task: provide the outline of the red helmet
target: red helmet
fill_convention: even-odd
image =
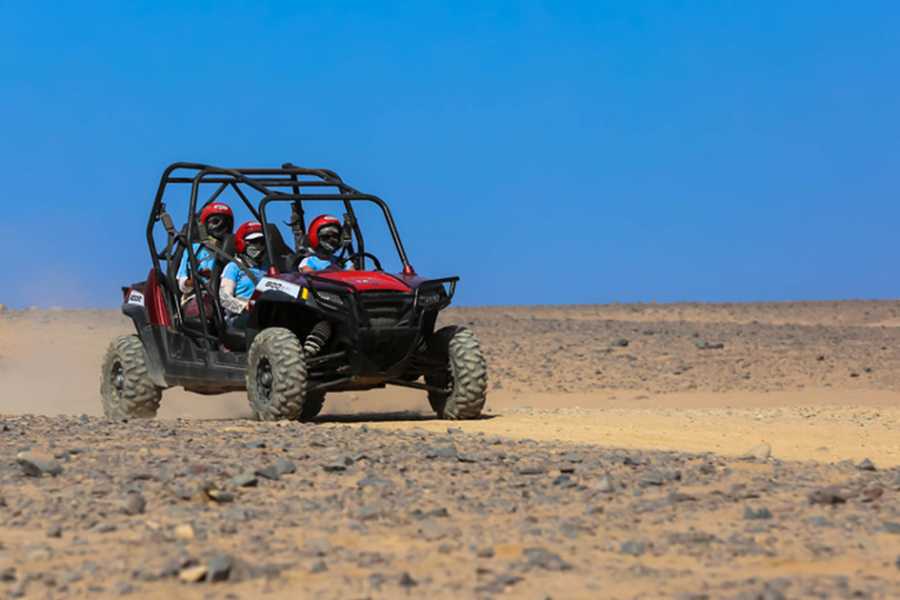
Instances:
[[[200,222],[206,225],[206,221],[213,215],[221,215],[229,218],[233,224],[233,210],[226,204],[217,202],[213,202],[203,207],[200,216]]]
[[[341,226],[341,222],[335,217],[331,215],[321,215],[312,220],[308,228],[308,241],[310,246],[314,248],[318,247],[319,243],[319,232],[321,228],[330,225]]]
[[[235,248],[238,253],[243,253],[246,249],[248,238],[255,237],[259,237],[263,235],[262,225],[258,222],[254,221],[249,221],[244,223],[240,226],[235,234]]]

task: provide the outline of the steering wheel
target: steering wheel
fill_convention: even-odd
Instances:
[[[378,258],[369,252],[365,252],[361,253],[357,252],[344,259],[345,263],[350,262],[355,264],[355,259],[359,258],[363,259],[362,263],[364,267],[364,259],[367,258],[371,259],[374,265],[376,271],[383,272],[382,266]]]

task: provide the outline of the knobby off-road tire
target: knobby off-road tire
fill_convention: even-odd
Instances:
[[[311,420],[319,414],[323,407],[325,399],[325,392],[307,392],[305,396],[301,413],[300,420]]]
[[[487,366],[477,338],[471,330],[461,327],[450,326],[442,329],[434,333],[428,344],[429,353],[435,357],[447,361],[448,367],[446,372],[430,374],[425,377],[427,385],[447,389],[444,393],[428,391],[428,399],[433,409],[439,418],[451,420],[466,419],[474,419],[480,416],[486,400],[487,382]]]
[[[155,418],[161,400],[162,390],[154,384],[150,378],[147,365],[148,359],[142,343],[135,334],[116,338],[109,346],[102,363],[101,395],[104,414],[109,418],[115,419],[136,418]]]
[[[301,344],[296,335],[284,328],[274,327],[264,330],[255,337],[248,353],[248,362],[246,378],[246,385],[250,407],[255,418],[264,421],[306,419],[317,414],[321,406],[316,406],[315,396],[311,396],[309,406],[305,402],[307,377],[307,369]]]

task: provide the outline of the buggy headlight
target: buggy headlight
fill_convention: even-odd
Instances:
[[[343,305],[343,300],[341,296],[337,293],[322,291],[318,291],[317,296],[324,302],[330,304],[339,305]]]
[[[441,300],[441,294],[435,290],[419,293],[418,300],[418,305],[420,308],[427,309],[437,306]]]

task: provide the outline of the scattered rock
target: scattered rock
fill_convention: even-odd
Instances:
[[[563,571],[572,569],[572,565],[565,561],[558,555],[544,548],[538,547],[527,548],[522,552],[526,556],[528,567],[536,567],[551,571]]]
[[[231,556],[224,554],[216,554],[209,559],[206,566],[206,582],[215,582],[224,581],[228,579],[232,569],[233,563]]]
[[[46,533],[47,537],[52,538],[61,538],[63,531],[62,526],[58,524],[52,524],[48,529]]]
[[[179,572],[178,579],[186,583],[196,583],[202,581],[207,575],[207,565],[198,565],[197,566],[187,567]]]
[[[251,471],[245,471],[231,478],[230,483],[236,487],[257,487],[258,481],[256,474]]]
[[[457,458],[457,451],[454,445],[445,445],[443,446],[433,446],[426,449],[424,455],[426,459],[445,458]]]
[[[224,490],[220,490],[215,488],[211,488],[206,491],[207,496],[212,500],[218,503],[229,503],[234,501],[235,496],[232,492]]]
[[[635,540],[628,540],[621,544],[619,549],[620,553],[627,554],[633,556],[641,556],[646,551],[646,545],[644,542]]]
[[[309,572],[313,574],[322,573],[328,571],[328,567],[324,560],[319,560],[310,565]]]
[[[29,452],[19,452],[16,457],[16,461],[26,476],[33,477],[41,477],[45,475],[54,476],[60,475],[63,471],[62,467],[56,460],[49,456],[37,453]]]
[[[869,458],[865,458],[855,466],[857,469],[863,471],[875,471],[877,470],[875,465]]]
[[[292,474],[296,472],[296,467],[293,462],[283,458],[279,458],[273,466],[279,475],[281,476],[289,474]]]
[[[610,347],[628,347],[630,343],[628,339],[624,338],[617,338],[610,343]]]
[[[755,446],[754,446],[741,456],[742,459],[747,460],[752,460],[767,461],[771,456],[771,446],[767,443],[761,443]]]
[[[345,471],[353,462],[351,457],[344,455],[338,455],[332,457],[321,463],[322,468],[327,472],[331,472],[336,473]]]
[[[399,580],[399,586],[406,588],[411,588],[417,586],[418,582],[414,579],[405,571],[401,576]]]
[[[809,495],[808,498],[810,504],[817,504],[832,505],[845,503],[850,496],[843,490],[836,486],[829,486],[812,491]]]
[[[127,494],[122,506],[122,512],[127,515],[137,515],[145,513],[146,501],[143,495],[135,492]]]
[[[264,466],[255,470],[254,474],[260,477],[270,480],[279,480],[281,475],[279,470],[275,464]]]
[[[195,532],[194,527],[190,524],[186,523],[177,525],[174,529],[174,534],[176,539],[186,541],[195,539]]]
[[[900,534],[900,522],[883,522],[883,530],[888,533],[893,534]]]
[[[615,489],[611,479],[608,475],[604,475],[599,481],[596,488],[598,492],[603,493],[612,493]]]
[[[768,508],[762,507],[755,509],[749,506],[746,506],[743,515],[744,519],[751,520],[764,520],[771,519],[773,515]]]
[[[536,464],[527,464],[516,467],[515,472],[518,475],[538,475],[546,473],[547,469],[544,465]]]
[[[699,340],[695,342],[695,347],[700,350],[709,350],[724,349],[724,343],[720,342],[711,342],[704,340]]]

